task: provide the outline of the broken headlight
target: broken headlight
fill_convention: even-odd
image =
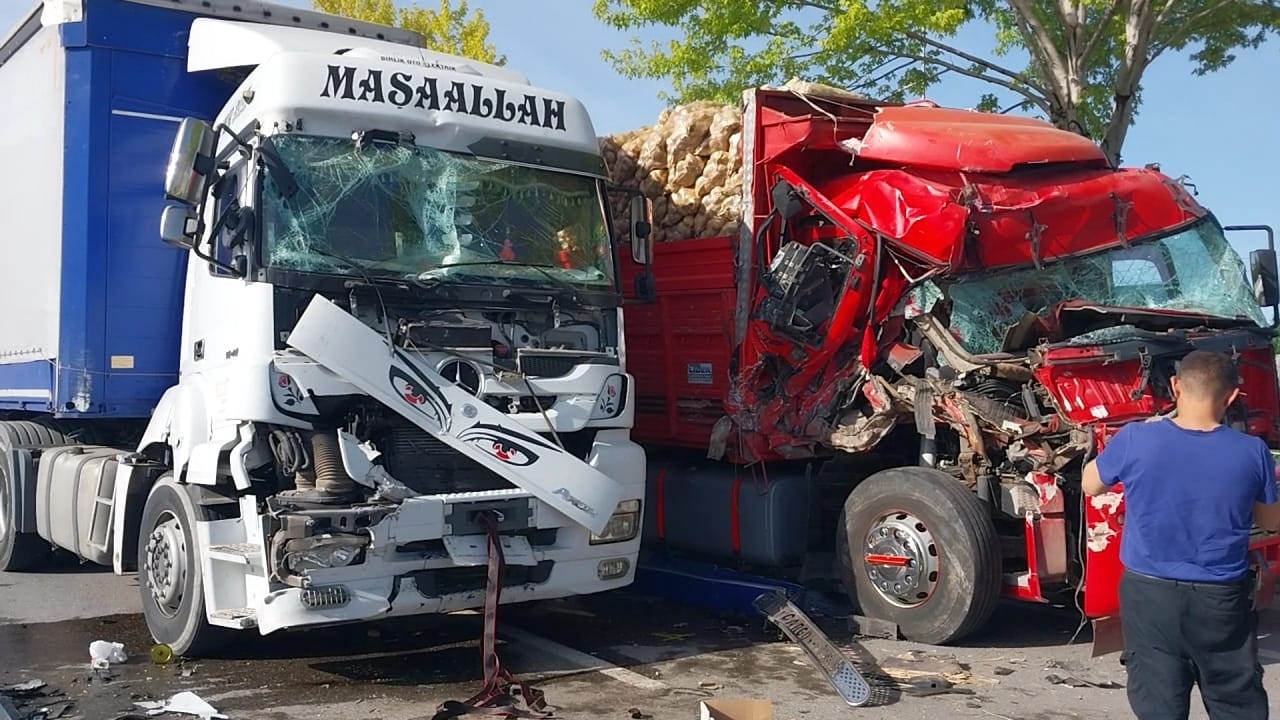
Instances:
[[[620,503],[604,529],[598,534],[592,534],[590,541],[591,545],[622,542],[634,539],[638,533],[640,525],[640,500],[627,500]]]
[[[309,571],[344,567],[361,562],[369,539],[355,536],[326,535],[295,539],[287,542],[284,549],[284,564],[293,574],[302,574]]]

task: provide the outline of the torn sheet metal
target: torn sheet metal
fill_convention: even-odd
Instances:
[[[1123,244],[1171,228],[1187,225],[1208,212],[1198,206],[1191,207],[1172,192],[1162,174],[1142,169],[1117,171],[1083,168],[1058,173],[989,177],[920,170],[879,170],[843,176],[822,186],[823,192],[848,215],[887,237],[896,250],[919,262],[944,267],[950,272],[1034,265],[1035,255],[1046,265],[1056,259]],[[1120,235],[1117,231],[1113,194],[1142,208],[1142,213],[1130,213]],[[1033,253],[1028,237],[1038,236],[1038,252]]]
[[[287,340],[290,345],[348,381],[450,447],[530,493],[565,516],[597,533],[602,531],[622,498],[622,488],[616,481],[572,455],[552,441],[539,436],[418,362],[408,353],[389,347],[384,337],[325,298],[315,296]]]

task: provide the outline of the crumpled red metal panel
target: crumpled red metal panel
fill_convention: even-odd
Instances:
[[[844,177],[827,184],[821,190],[850,216],[865,223],[883,235],[894,240],[899,249],[926,264],[953,267],[959,266],[964,248],[963,241],[969,210],[956,201],[959,190],[954,183],[939,182],[902,170],[879,170]]]
[[[1064,169],[997,176],[898,170],[880,170],[848,176],[825,184],[822,191],[850,216],[863,222],[891,240],[896,249],[926,264],[944,267],[951,271],[1017,266],[1111,247],[1193,222],[1207,213],[1184,189],[1159,172],[1143,169]]]
[[[1108,166],[1106,157],[1094,142],[1080,135],[1059,129],[1044,121],[1018,116],[988,114],[922,105],[883,107],[878,111],[870,128],[862,139],[848,141],[847,146],[859,158],[883,163],[969,172],[1004,173],[1023,165],[1067,162],[1092,164],[1101,167]]]

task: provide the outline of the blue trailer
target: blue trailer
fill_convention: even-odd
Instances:
[[[18,258],[0,289],[0,303],[12,310],[0,316],[0,409],[41,413],[61,418],[147,418],[167,389],[178,382],[186,252],[158,242],[159,217],[166,203],[162,190],[169,148],[182,118],[191,117],[212,121],[240,83],[236,73],[191,73],[187,71],[188,33],[195,17],[208,16],[290,26],[321,27],[367,37],[419,44],[413,33],[292,9],[251,2],[225,2],[93,0],[86,2],[50,2],[37,6],[0,46],[0,94],[8,108],[0,150],[21,171],[0,176],[0,245],[8,258]]]

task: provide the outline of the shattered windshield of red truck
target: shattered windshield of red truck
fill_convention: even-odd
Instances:
[[[927,311],[943,298],[950,301],[949,331],[973,354],[988,354],[1020,350],[1012,339],[1018,326],[1052,314],[1063,302],[1084,301],[1102,308],[1123,308],[1196,313],[1218,318],[1266,325],[1247,278],[1243,262],[1227,241],[1219,225],[1210,218],[1180,232],[1152,241],[1047,263],[1041,269],[1029,268],[966,276],[921,285],[913,291],[911,305]],[[1125,333],[1119,328],[1102,328],[1089,331],[1089,337],[1100,342]],[[1062,341],[1070,337],[1049,338]]]

